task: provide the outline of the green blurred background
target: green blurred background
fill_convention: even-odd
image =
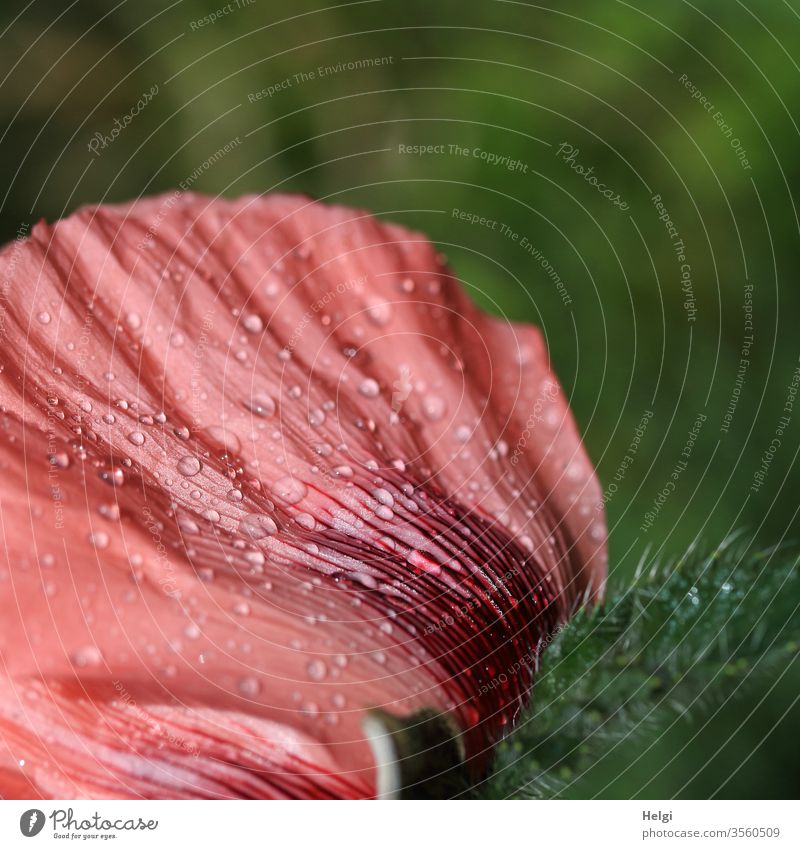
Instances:
[[[776,432],[800,353],[798,264],[798,108],[800,101],[800,4],[796,1],[576,2],[546,6],[514,2],[436,2],[379,0],[330,6],[282,0],[102,3],[35,0],[28,5],[4,2],[0,16],[3,191],[0,231],[5,242],[39,218],[56,219],[83,203],[119,201],[173,189],[183,182],[207,193],[294,191],[358,206],[425,231],[441,246],[458,274],[486,308],[541,325],[604,487],[614,480],[645,411],[653,413],[635,457],[608,503],[613,581],[624,584],[639,557],[680,553],[697,538],[711,544],[743,527],[765,546],[797,537],[799,403],[757,492],[750,487]],[[770,681],[730,705],[710,702],[664,734],[645,760],[626,745],[570,788],[573,796],[797,797],[800,674],[791,670],[760,705]],[[671,475],[698,414],[706,415],[685,469],[651,527],[642,531],[644,516]],[[155,85],[159,91],[115,139],[94,155],[87,146],[95,133],[107,135]],[[747,285],[752,284],[753,342],[739,383]],[[688,313],[674,244],[684,241],[695,314]],[[585,166],[629,208],[614,205],[571,166]],[[494,229],[454,218],[453,208],[497,221]],[[651,198],[658,193],[679,235],[670,235]],[[444,145],[445,152],[415,156],[400,145]],[[474,154],[478,150],[520,162],[513,170]],[[558,152],[563,143],[578,151],[570,166]],[[735,406],[727,429],[723,416],[734,398]]]

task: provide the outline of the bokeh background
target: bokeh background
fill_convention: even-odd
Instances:
[[[710,546],[740,528],[764,546],[798,538],[800,402],[778,432],[800,353],[797,190],[800,176],[800,4],[795,0],[708,0],[662,3],[579,0],[572,2],[373,0],[335,5],[292,0],[74,2],[5,0],[0,11],[0,233],[7,242],[42,217],[53,221],[84,203],[115,202],[186,186],[215,195],[288,190],[361,207],[427,232],[440,246],[457,273],[486,309],[540,325],[603,484],[617,487],[608,501],[612,581],[623,585],[639,559],[679,554],[696,541]],[[569,787],[572,796],[797,797],[800,673],[789,668],[765,700],[770,680],[730,704],[704,703],[663,735],[645,759],[637,760],[638,745],[625,746]],[[643,522],[679,460],[698,416],[705,416],[677,482],[649,528]],[[632,463],[618,476],[643,415],[652,412]],[[620,197],[615,205],[575,168],[579,164]],[[497,224],[468,223],[452,212],[459,209]],[[423,156],[404,151],[412,145],[444,146]],[[157,93],[139,110],[135,104],[157,85]],[[752,487],[769,451],[763,483]],[[752,334],[745,367],[740,352]],[[678,235],[658,217],[666,211]],[[115,121],[128,125],[112,139]]]

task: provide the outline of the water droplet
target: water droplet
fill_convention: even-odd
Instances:
[[[145,436],[142,432],[138,431],[134,431],[129,433],[127,437],[129,441],[133,444],[137,446],[141,446],[145,441]]]
[[[436,563],[420,551],[415,549],[410,552],[407,559],[411,565],[422,572],[436,576],[440,575],[442,570],[440,565]]]
[[[256,415],[266,418],[274,415],[276,407],[275,403],[271,396],[264,393],[259,392],[253,394],[250,400],[245,403],[246,408]]]
[[[455,430],[454,437],[457,442],[464,444],[470,441],[472,431],[467,425],[461,425]]]
[[[113,467],[110,469],[102,470],[100,473],[100,478],[106,483],[114,487],[121,487],[125,482],[125,473],[120,467]]]
[[[69,456],[63,452],[52,454],[48,457],[50,465],[63,469],[68,468],[71,462]]]
[[[209,426],[206,430],[209,437],[216,443],[223,448],[226,454],[238,454],[241,450],[241,443],[238,437],[234,432],[227,428],[219,426]]]
[[[242,325],[246,331],[252,334],[257,334],[262,332],[264,328],[264,323],[260,316],[254,313],[248,313],[242,319]]]
[[[184,515],[177,518],[177,524],[182,533],[188,535],[196,535],[200,533],[200,529],[197,523],[193,519]]]
[[[393,309],[391,303],[376,297],[372,297],[367,302],[367,313],[371,321],[378,326],[384,326],[391,320]]]
[[[322,660],[316,659],[310,662],[307,667],[307,673],[310,679],[314,681],[323,681],[327,674],[327,668],[325,664]]]
[[[394,506],[394,498],[390,492],[384,488],[379,488],[372,492],[373,497],[382,505],[390,508]]]
[[[423,414],[429,421],[434,422],[440,420],[444,415],[446,411],[446,406],[443,399],[437,396],[429,395],[423,400],[422,407]]]
[[[243,518],[239,524],[239,529],[242,534],[254,540],[262,539],[277,532],[277,525],[271,518],[262,514],[249,514]]]
[[[371,378],[367,378],[361,382],[357,390],[364,396],[370,398],[377,397],[380,393],[380,387],[377,381]]]
[[[298,503],[306,496],[308,491],[306,485],[298,479],[290,476],[282,477],[272,485],[272,491],[276,496],[286,503],[292,505]]]
[[[37,317],[40,323],[46,325],[50,323],[51,317],[49,313],[45,311],[41,311]]]
[[[94,646],[84,646],[72,654],[71,658],[73,665],[80,668],[95,667],[101,665],[103,661],[102,655],[99,649]]]
[[[261,683],[254,677],[245,677],[239,681],[238,686],[240,693],[245,696],[251,698],[258,696],[261,690]]]
[[[197,475],[201,469],[201,462],[195,457],[190,455],[186,455],[179,460],[177,466],[177,470],[182,476],[191,477]]]
[[[199,627],[196,623],[192,622],[185,627],[183,631],[184,635],[189,639],[195,640],[200,638],[201,634],[201,631]]]
[[[300,526],[308,530],[314,530],[316,527],[316,521],[311,514],[303,512],[296,515],[295,520]]]
[[[326,414],[321,408],[315,408],[309,411],[308,418],[309,424],[313,427],[319,427],[326,421]]]

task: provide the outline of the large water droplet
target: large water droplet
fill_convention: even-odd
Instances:
[[[260,682],[254,677],[245,677],[240,680],[238,684],[238,688],[241,694],[249,698],[254,698],[259,695],[261,688]]]
[[[239,524],[239,529],[242,534],[254,540],[262,539],[277,532],[277,525],[271,518],[262,514],[249,514],[243,518]]]
[[[440,575],[442,570],[440,565],[436,563],[424,554],[418,550],[412,550],[408,556],[408,562],[414,567],[422,572],[436,576]]]
[[[80,668],[95,667],[101,665],[103,661],[103,657],[99,649],[94,646],[83,646],[72,654],[71,658],[73,665]]]
[[[371,378],[367,378],[360,383],[358,390],[363,396],[370,398],[377,397],[380,393],[380,387],[377,381]]]
[[[327,673],[327,668],[325,664],[322,660],[316,659],[310,662],[307,667],[307,673],[310,679],[314,681],[323,681]]]
[[[121,487],[125,482],[125,473],[120,467],[113,467],[110,469],[102,470],[100,473],[100,478],[106,483],[114,487]]]
[[[93,547],[99,550],[107,548],[110,543],[110,539],[107,533],[101,531],[89,535],[88,540]]]
[[[422,406],[422,410],[425,417],[430,421],[434,422],[440,420],[444,415],[446,411],[446,406],[444,400],[438,396],[428,395],[423,401]]]
[[[391,320],[393,309],[391,303],[376,297],[372,297],[367,302],[367,313],[372,322],[379,326],[384,326]]]
[[[308,491],[306,485],[298,479],[290,476],[286,476],[276,481],[272,486],[272,491],[276,496],[286,503],[292,505],[298,503],[306,496]]]
[[[242,325],[246,331],[253,334],[257,334],[262,332],[264,328],[264,323],[260,316],[254,313],[249,313],[242,317]]]
[[[200,460],[195,457],[190,455],[186,455],[179,460],[177,464],[177,470],[182,476],[191,477],[197,475],[200,471],[202,466]]]
[[[256,415],[263,417],[270,417],[275,414],[276,407],[275,403],[271,396],[261,392],[254,393],[249,401],[245,403],[246,408]]]

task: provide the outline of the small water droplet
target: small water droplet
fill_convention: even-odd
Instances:
[[[127,439],[133,444],[137,446],[141,446],[145,441],[145,436],[142,432],[138,431],[134,431],[129,433]]]
[[[100,478],[106,483],[114,487],[121,487],[125,482],[125,473],[120,467],[113,467],[110,469],[102,470],[100,473]]]
[[[261,690],[260,682],[254,677],[245,677],[239,681],[238,686],[240,693],[245,696],[251,698],[258,696]]]
[[[63,469],[68,468],[71,462],[69,456],[63,452],[53,454],[49,455],[49,461],[50,465]]]
[[[310,679],[314,681],[323,681],[327,674],[327,668],[325,664],[322,660],[316,659],[310,662],[307,667],[307,673]]]
[[[200,638],[201,634],[201,631],[199,627],[195,622],[187,624],[183,631],[184,635],[189,639],[195,640]]]

